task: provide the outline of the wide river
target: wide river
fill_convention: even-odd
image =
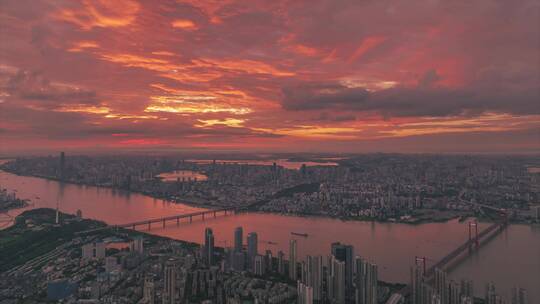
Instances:
[[[234,227],[243,226],[245,235],[253,231],[259,233],[259,252],[270,248],[275,255],[279,249],[287,254],[289,240],[293,237],[297,239],[299,255],[328,255],[331,242],[338,241],[354,245],[356,254],[366,257],[379,265],[380,279],[392,282],[409,282],[409,268],[416,256],[428,257],[428,266],[465,241],[467,237],[467,224],[455,220],[444,223],[435,223],[416,225],[347,221],[323,218],[301,217],[254,213],[196,220],[191,224],[184,223],[177,227],[175,222],[164,228],[157,224],[148,233],[201,243],[205,227],[212,227],[216,238],[216,244],[222,246],[232,245]],[[60,211],[74,213],[80,208],[84,217],[102,220],[112,224],[128,223],[133,221],[191,212],[203,209],[151,198],[147,196],[110,189],[61,183],[40,178],[17,176],[0,170],[0,187],[16,192],[20,198],[30,199],[32,204],[26,209],[45,207],[55,208],[58,201]],[[483,296],[486,282],[494,282],[500,294],[509,298],[512,286],[521,286],[528,290],[530,303],[540,303],[540,230],[539,226],[511,225],[503,232],[451,270],[450,277],[456,280],[467,278],[474,280],[475,294]],[[0,227],[9,225],[10,219],[20,213],[21,209],[0,215]],[[291,231],[309,234],[308,238],[291,236]],[[480,224],[480,229],[486,228],[487,224]]]

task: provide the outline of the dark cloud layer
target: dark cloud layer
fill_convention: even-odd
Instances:
[[[422,86],[410,88],[399,87],[370,92],[364,88],[351,88],[338,84],[311,84],[284,88],[282,104],[284,109],[293,111],[316,110],[334,110],[363,112],[370,111],[378,113],[386,117],[450,116],[463,115],[477,115],[487,112],[519,114],[540,114],[540,92],[535,89],[514,92],[510,91],[476,91],[472,89],[462,88],[427,87],[424,80]]]

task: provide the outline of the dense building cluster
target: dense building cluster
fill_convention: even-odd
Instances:
[[[474,294],[474,285],[472,281],[468,280],[462,280],[458,282],[448,279],[445,271],[439,269],[435,269],[432,280],[428,280],[425,274],[425,270],[420,263],[411,268],[411,296],[410,303],[415,304],[472,304],[477,303],[479,299],[475,299]],[[485,297],[483,303],[488,304],[529,304],[527,292],[525,289],[517,287],[513,288],[511,299],[509,301],[495,292],[495,287],[493,283],[488,283],[486,287]]]
[[[75,183],[122,188],[173,201],[185,202],[203,206],[240,207],[269,212],[308,215],[319,215],[352,219],[372,219],[403,222],[440,221],[456,217],[476,216],[489,217],[478,206],[483,204],[508,210],[512,221],[536,221],[535,208],[540,205],[540,174],[538,170],[529,170],[536,160],[525,157],[398,155],[364,155],[340,160],[338,166],[301,166],[297,169],[287,168],[275,164],[269,165],[238,163],[227,161],[190,161],[169,157],[103,157],[67,156],[63,154],[58,157],[24,158],[3,165],[4,170],[16,173],[58,179]],[[165,172],[171,172],[166,180],[158,176]],[[175,179],[173,173],[178,170],[183,173]],[[185,173],[194,172],[193,177]]]

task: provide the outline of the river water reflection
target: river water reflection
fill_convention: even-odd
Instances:
[[[346,221],[325,218],[299,217],[269,214],[249,213],[208,219],[178,226],[173,222],[165,228],[154,227],[149,233],[202,243],[204,228],[213,227],[217,246],[232,246],[234,227],[243,226],[245,235],[252,231],[257,232],[260,240],[259,251],[271,249],[275,255],[279,249],[288,254],[288,243],[291,238],[297,239],[299,256],[328,254],[331,242],[338,241],[353,244],[357,254],[368,258],[379,265],[380,276],[382,280],[396,282],[409,282],[409,267],[415,256],[425,256],[432,262],[438,259],[467,239],[467,224],[454,221],[416,225]],[[30,208],[49,207],[54,208],[58,199],[61,211],[73,213],[80,209],[85,217],[97,219],[116,224],[202,210],[188,205],[171,203],[141,195],[117,190],[60,183],[39,178],[18,176],[0,171],[0,187],[17,191],[18,196],[32,201]],[[517,285],[528,289],[531,303],[539,303],[540,296],[540,228],[522,225],[513,225],[451,271],[450,277],[454,279],[469,278],[475,281],[475,291],[479,296],[483,295],[485,282],[494,281],[500,293],[508,295],[512,287]],[[9,217],[18,215],[23,210],[15,210],[0,216],[4,226]],[[290,235],[292,231],[309,234],[307,238]],[[480,224],[480,229],[486,228],[486,224]]]

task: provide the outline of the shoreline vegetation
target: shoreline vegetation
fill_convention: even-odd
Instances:
[[[492,223],[496,220],[490,217],[482,216],[468,212],[450,210],[445,212],[446,214],[442,216],[432,217],[418,217],[403,219],[394,219],[396,218],[383,219],[361,216],[355,217],[351,216],[347,217],[334,217],[323,214],[294,212],[296,213],[284,213],[268,211],[258,209],[258,206],[263,205],[268,202],[271,198],[265,198],[254,203],[249,206],[240,206],[242,211],[265,214],[272,214],[296,217],[308,217],[347,221],[354,221],[416,225],[435,223],[442,223],[457,219],[461,222],[469,218],[475,218],[480,222]],[[0,170],[18,176],[40,178],[57,182],[88,187],[97,187],[124,191],[128,193],[138,194],[176,204],[184,204],[192,207],[210,209],[228,207],[223,205],[214,205],[201,198],[182,197],[174,200],[148,192],[140,191],[133,189],[120,188],[108,185],[97,185],[89,184],[73,181],[64,181],[56,177],[36,174],[24,174],[12,171],[4,166],[0,166]],[[291,188],[283,189],[274,194],[274,196],[289,191],[297,186]],[[531,224],[531,223],[520,221],[508,221],[512,224]]]
[[[60,211],[59,215],[62,220],[62,225],[55,224],[56,210],[49,208],[36,208],[38,209],[27,210],[16,216],[13,225],[0,231],[0,264],[0,273],[23,264],[52,250],[60,246],[64,243],[79,237],[78,233],[82,231],[90,230],[107,226],[105,222],[93,219],[76,218],[78,216]],[[198,247],[199,244],[182,240],[173,239],[140,231],[121,228],[117,228],[114,232],[112,229],[107,229],[96,232],[92,232],[92,235],[98,235],[104,237],[110,237],[117,234],[121,234],[131,236],[142,235],[146,238],[153,241],[166,240],[178,242],[186,246]]]

